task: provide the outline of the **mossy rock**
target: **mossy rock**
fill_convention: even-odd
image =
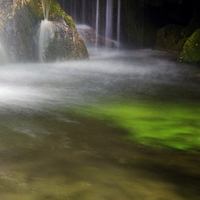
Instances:
[[[25,1],[23,8],[20,0],[16,1],[16,5],[14,11],[13,8],[12,0],[4,1],[2,4],[0,1],[0,9],[4,4],[3,13],[4,14],[0,14],[0,34],[2,42],[6,52],[7,56],[11,62],[31,62],[38,61],[42,58],[39,54],[40,50],[39,40],[40,26],[41,22],[44,18],[41,0],[37,0]],[[43,61],[71,60],[88,59],[89,55],[86,47],[84,42],[78,33],[74,22],[72,18],[64,12],[56,0],[51,0],[51,4],[49,16],[49,21],[51,21],[53,25],[52,27],[53,37],[52,34],[50,40],[45,46],[45,52],[43,57]]]
[[[184,44],[183,50],[180,56],[179,55],[179,59],[180,61],[189,62],[196,62],[200,63],[200,29],[197,29],[188,39],[185,43],[185,46]]]
[[[198,23],[191,23],[183,29],[181,33],[181,36],[184,37],[189,38],[196,30],[200,28],[200,24]]]
[[[181,52],[184,44],[187,39],[187,38],[181,36],[182,31],[184,27],[179,25],[171,24],[168,25],[158,30],[156,42],[156,45],[155,45],[157,49],[167,50],[168,51],[172,51]]]

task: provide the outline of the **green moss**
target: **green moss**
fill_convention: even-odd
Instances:
[[[19,0],[16,5],[15,14],[15,18],[7,17],[2,23],[12,24],[11,29],[8,33],[8,29],[3,27],[3,31],[2,31],[5,36],[6,51],[8,52],[10,60],[15,61],[25,62],[32,61],[38,61],[40,57],[38,53],[38,46],[40,26],[41,21],[44,19],[42,4],[41,0],[33,0],[29,1],[25,1],[23,9]],[[48,27],[53,30],[52,38],[45,44],[47,45],[45,49],[44,56],[45,61],[65,60],[76,59],[88,59],[89,55],[84,42],[79,36],[74,23],[73,19],[62,10],[57,0],[51,0],[51,3],[49,17],[49,21],[53,21],[53,27]],[[7,7],[11,13],[13,11],[9,3]]]
[[[181,33],[182,37],[186,37],[187,38],[191,36],[196,30],[200,28],[200,24],[198,23],[191,23],[183,29]]]
[[[169,50],[180,52],[182,51],[184,43],[185,43],[186,39],[187,38],[182,37],[181,34],[184,27],[179,25],[170,24],[158,30],[158,32],[156,42],[156,48],[160,49]]]
[[[50,20],[56,20],[62,18],[64,18],[68,25],[75,27],[75,24],[72,18],[63,11],[57,0],[51,0],[51,3],[49,17]],[[31,0],[33,1],[26,2],[24,8],[27,10],[30,15],[34,16],[38,19],[44,19],[42,5],[41,0]]]
[[[183,48],[183,50],[179,58],[181,60],[185,62],[200,62],[200,29],[199,29],[195,31],[188,39],[185,44]]]
[[[64,18],[68,25],[73,26],[71,27],[75,27],[75,24],[71,16],[67,15],[62,9],[58,2],[56,1],[58,0],[52,0],[51,3],[51,7],[50,11],[49,15],[50,13],[50,18],[53,19],[60,18]]]
[[[133,141],[144,145],[158,147],[172,148],[191,151],[196,150],[200,151],[200,109],[188,105],[180,104],[155,104],[148,102],[146,104],[142,104],[138,103],[134,104],[123,102],[119,104],[108,104],[101,106],[93,108],[88,108],[86,113],[96,118],[107,121],[114,126],[126,130],[129,134],[127,138]]]

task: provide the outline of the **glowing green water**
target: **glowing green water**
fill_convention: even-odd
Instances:
[[[113,126],[121,128],[125,130],[129,133],[128,138],[129,139],[142,144],[150,146],[163,147],[167,147],[179,149],[184,150],[200,150],[200,108],[189,105],[180,104],[158,103],[135,103],[137,104],[131,103],[121,102],[123,103],[107,104],[102,105],[104,106],[95,107],[87,109],[87,112],[91,114],[95,118],[108,120]]]

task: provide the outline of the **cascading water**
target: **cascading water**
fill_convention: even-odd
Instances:
[[[16,4],[16,0],[13,0],[13,13],[12,13],[14,16],[15,12]],[[23,8],[25,1],[25,0],[21,0],[21,5]]]
[[[98,47],[98,41],[99,27],[99,0],[97,0],[96,5],[96,47]]]
[[[121,18],[121,0],[118,0],[118,9],[117,24],[117,40],[118,48],[120,48],[120,32]]]
[[[91,27],[91,36],[92,34],[91,44],[97,46],[106,45],[104,46],[111,47],[116,46],[118,49],[120,45],[120,31],[121,27],[120,23],[121,19],[121,0],[107,0],[105,1],[105,5],[99,0],[95,0],[90,2],[92,3],[88,6],[87,3],[89,2],[85,0],[66,0],[66,4],[69,6],[63,6],[63,8],[67,13],[71,15],[75,22],[76,23],[80,23]],[[104,18],[100,18],[100,14],[106,17]],[[101,38],[101,39],[98,37],[105,37],[105,39]],[[64,1],[60,0],[60,4]],[[114,39],[117,41],[110,41]],[[117,26],[113,27],[113,25],[114,24]],[[104,9],[104,6],[106,6],[106,9]],[[116,10],[116,14],[115,16],[115,12]],[[82,27],[84,26],[79,26]]]
[[[4,51],[4,49],[1,43],[0,44],[0,65],[3,65],[6,61],[6,55]]]
[[[112,16],[113,4],[113,0],[107,0],[106,13],[106,28],[105,35],[106,39],[111,39],[112,37],[112,29],[113,21]]]
[[[43,9],[44,21],[45,19],[48,20],[50,8],[51,2],[51,0],[42,0],[42,5]]]
[[[13,11],[12,15],[16,14],[15,13],[16,1],[17,0],[13,0]]]
[[[22,0],[21,2],[22,8],[24,5],[25,0]]]
[[[43,20],[42,19],[40,26],[39,43],[39,55],[40,61],[44,61],[45,59],[45,53],[47,49],[50,39],[53,38],[54,35],[53,24],[52,22],[47,20],[47,19]]]
[[[46,48],[47,48],[49,41],[53,34],[53,29],[52,22],[48,21],[49,14],[50,8],[51,0],[42,0],[42,4],[43,10],[44,20],[42,20],[40,25],[39,42],[39,55],[40,61],[44,61]]]

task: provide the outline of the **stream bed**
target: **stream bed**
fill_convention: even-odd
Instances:
[[[1,66],[0,77],[0,200],[44,200],[48,199],[57,200],[167,200],[175,199],[179,200],[200,199],[200,158],[199,154],[200,134],[199,127],[200,71],[197,66],[185,64],[177,62],[177,55],[148,49],[140,50],[123,50],[119,51],[100,49],[89,49],[91,60],[50,63],[36,63],[8,64]],[[137,117],[138,123],[135,123],[135,116],[128,115],[137,109]],[[169,134],[176,129],[176,134],[170,137],[170,142],[166,142]],[[123,110],[126,105],[130,106],[129,114]],[[151,134],[151,141],[146,139],[148,135],[147,133]],[[160,119],[164,119],[168,120],[160,124]],[[167,134],[163,139],[159,134]],[[142,133],[136,138],[137,132]],[[157,133],[159,137],[155,137]]]

